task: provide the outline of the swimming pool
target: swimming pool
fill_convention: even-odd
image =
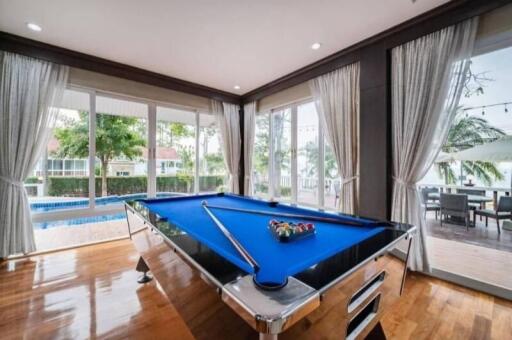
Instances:
[[[93,223],[97,223],[116,220],[121,220],[126,218],[125,212],[120,213],[108,215],[104,215],[88,217],[84,217],[73,219],[59,220],[55,221],[41,222],[33,223],[34,229],[46,229],[58,227],[71,227],[79,225]]]
[[[84,224],[95,223],[125,219],[126,217],[125,212],[122,212],[113,214],[74,218],[70,219],[46,221],[33,223],[34,229],[47,229],[57,227],[71,227]],[[87,208],[89,204],[89,199],[77,199],[75,200],[67,201],[43,202],[31,203],[31,209],[32,213],[41,213],[67,209],[80,209]],[[132,195],[113,196],[103,197],[94,199],[96,206],[105,206],[124,203],[125,201],[139,199],[143,199],[147,198],[147,194],[130,194]],[[163,192],[157,194],[157,197],[171,197],[181,195],[177,193],[171,193]]]
[[[89,198],[77,198],[77,199],[66,201],[62,201],[40,202],[30,204],[31,212],[35,213],[59,210],[70,209],[76,209],[87,208],[89,205]],[[143,199],[147,198],[147,194],[138,193],[136,194],[124,195],[118,196],[116,195],[104,197],[100,197],[95,199],[95,205],[100,206],[124,203],[126,201],[130,200]],[[163,192],[157,194],[157,197],[172,197],[180,194]]]

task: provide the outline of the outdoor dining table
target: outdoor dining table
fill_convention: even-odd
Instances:
[[[485,203],[493,201],[493,198],[481,195],[479,195],[467,194],[469,203],[477,203],[481,205]],[[436,192],[428,193],[428,197],[433,200],[439,200],[440,198],[440,193]]]
[[[468,198],[468,203],[475,203],[479,204],[480,208],[485,208],[485,203],[493,201],[493,198],[487,197],[488,196],[470,194],[466,194]],[[457,224],[463,224],[465,223],[463,218],[456,217],[450,216],[448,220],[450,222]],[[433,192],[428,194],[429,199],[435,200],[439,200],[440,198],[440,193],[438,192]],[[471,227],[475,227],[471,222],[470,224]],[[459,194],[464,195],[464,192]]]

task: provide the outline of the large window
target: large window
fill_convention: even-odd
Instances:
[[[227,188],[227,172],[221,148],[221,142],[220,131],[217,126],[216,121],[213,115],[201,114],[200,117],[199,144],[199,192],[225,191]]]
[[[156,112],[157,117],[156,146],[156,181],[158,194],[187,193],[191,193],[195,192],[195,179],[196,147],[196,113],[167,107],[158,106]]]
[[[271,191],[273,197],[290,201],[292,192],[291,163],[292,154],[291,143],[291,110],[289,109],[271,113],[272,132],[271,153],[272,164],[271,169],[273,176]]]
[[[96,123],[95,132],[96,150],[95,154],[96,196],[106,197],[115,195],[120,196],[145,193],[147,189],[148,172],[147,163],[148,108],[147,104],[101,96],[96,96]]]
[[[42,156],[38,162],[31,176],[27,178],[25,185],[31,204],[39,204],[33,208],[42,211],[47,208],[43,203],[52,203],[66,201],[79,200],[82,207],[87,207],[88,203],[87,198],[89,194],[88,176],[89,134],[89,94],[82,92],[70,90],[66,90],[53,133]],[[57,210],[70,208],[63,204],[54,204],[52,209]]]
[[[169,196],[193,193],[225,190],[227,175],[222,154],[219,131],[212,115],[194,110],[161,105],[157,103],[79,89],[67,89],[65,93],[56,127],[44,153],[25,185],[30,198],[38,250],[57,248],[127,236],[128,230],[125,219],[123,201],[151,196]]]
[[[322,164],[318,161],[321,159],[319,132],[319,122],[314,103],[308,103],[297,107],[297,197],[297,201],[312,204],[317,204],[319,196],[319,168]]]
[[[264,114],[260,114],[256,116],[255,127],[255,138],[253,154],[253,164],[252,175],[254,195],[261,197],[268,198],[269,196],[269,168],[270,132],[270,116],[269,112]]]
[[[252,176],[254,185],[253,194],[259,197],[276,199],[289,202],[332,209],[337,208],[340,182],[338,176],[337,166],[333,154],[324,137],[324,133],[319,123],[319,119],[314,102],[304,102],[282,109],[256,115],[256,124]]]

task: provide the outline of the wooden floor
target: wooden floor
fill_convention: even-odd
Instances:
[[[138,275],[133,269],[139,256],[129,240],[124,240],[27,258],[0,262],[0,338],[5,339],[59,339],[104,338],[187,339],[192,337],[184,322],[164,294],[156,281],[142,286],[135,281]],[[383,317],[384,330],[389,339],[510,339],[512,332],[512,303],[419,274],[411,274],[408,278],[404,297]]]

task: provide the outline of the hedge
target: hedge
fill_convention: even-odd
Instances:
[[[49,177],[48,182],[48,192],[50,196],[84,197],[88,197],[88,177]],[[147,177],[143,176],[128,176],[124,177],[108,177],[107,181],[108,195],[122,195],[136,193],[145,193],[147,190]],[[157,191],[162,192],[192,192],[194,185],[194,177],[180,175],[178,176],[157,176]],[[215,191],[221,188],[224,182],[224,176],[199,176],[199,186],[201,191]],[[96,196],[101,197],[101,177],[95,177]]]
[[[267,193],[269,192],[268,184],[264,183],[256,183],[254,188],[256,192],[260,192]],[[281,187],[281,196],[291,196],[291,187]]]

